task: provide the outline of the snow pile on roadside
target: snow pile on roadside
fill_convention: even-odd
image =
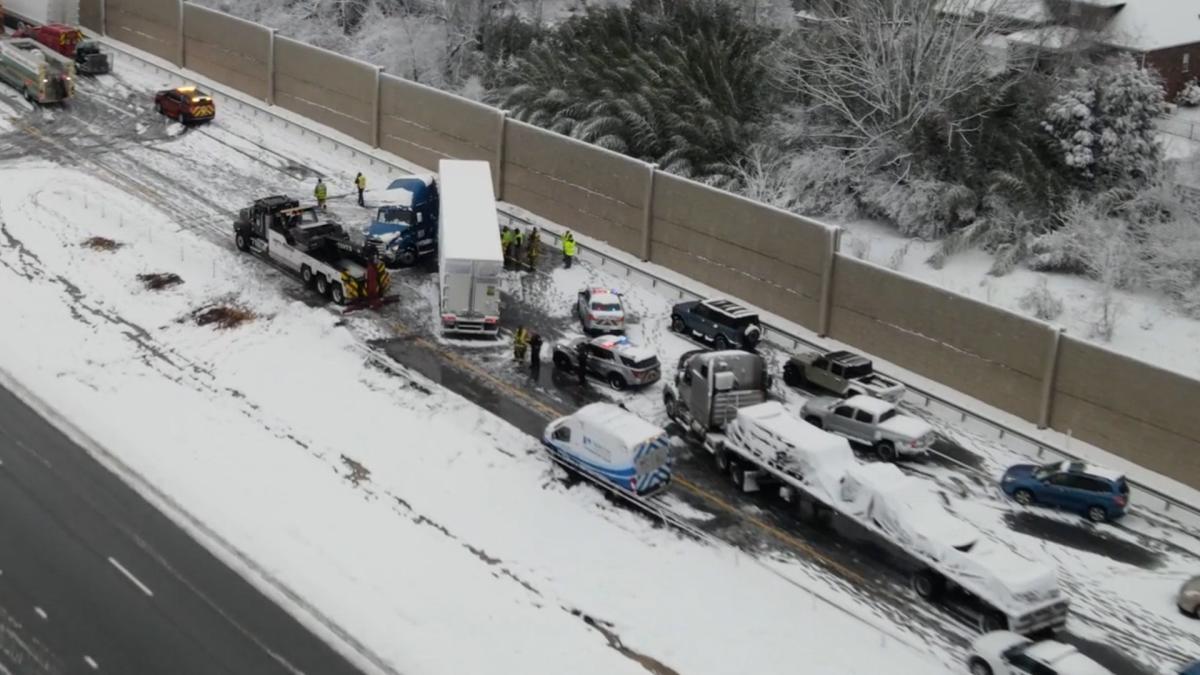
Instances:
[[[929,656],[881,637],[730,551],[695,543],[609,504],[590,487],[562,487],[534,440],[455,396],[417,386],[366,364],[351,329],[359,324],[288,299],[273,268],[177,230],[164,216],[91,178],[67,169],[33,164],[0,170],[0,282],[8,312],[0,329],[0,366],[72,420],[142,477],[257,563],[260,573],[288,587],[402,673],[646,672],[633,654],[678,673],[791,672],[797,662],[816,673],[942,673],[949,655]],[[176,274],[183,282],[152,291],[138,274]],[[231,315],[244,322],[226,330],[200,320]]]

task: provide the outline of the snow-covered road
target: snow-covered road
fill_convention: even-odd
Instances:
[[[358,166],[292,134],[269,128],[229,108],[213,126],[187,132],[147,114],[146,91],[163,83],[132,70],[89,88],[70,112],[29,110],[14,102],[0,147],[0,208],[8,241],[0,284],[19,318],[0,329],[3,366],[70,414],[134,468],[276,579],[400,670],[507,672],[536,654],[536,671],[564,669],[573,650],[603,671],[662,667],[685,673],[789,670],[798,662],[815,672],[938,671],[935,663],[956,664],[969,630],[916,599],[869,545],[805,527],[766,501],[735,496],[696,455],[682,457],[678,505],[699,523],[751,552],[770,570],[732,551],[696,545],[610,504],[587,488],[564,488],[525,433],[451,394],[364,366],[360,341],[373,337],[400,359],[428,358],[437,373],[467,374],[465,392],[489,390],[503,416],[523,429],[539,419],[511,391],[531,391],[525,374],[505,362],[504,349],[442,343],[433,334],[433,283],[420,269],[396,276],[405,301],[379,321],[361,316],[342,324],[291,281],[260,261],[236,258],[228,243],[229,212],[255,196],[283,191],[306,196],[316,174],[347,184]],[[1076,604],[1071,630],[1078,640],[1116,645],[1155,671],[1200,652],[1196,626],[1175,615],[1168,595],[1196,563],[1200,539],[1147,517],[1089,532],[1068,516],[1016,512],[984,482],[944,465],[919,467],[942,486],[967,486],[953,508],[996,538],[1056,560]],[[573,292],[585,283],[619,284],[601,271],[582,266],[536,276],[512,274],[506,289],[506,317],[566,338],[577,330],[567,314]],[[670,365],[690,344],[666,331],[667,300],[640,290],[626,297],[640,320],[630,333]],[[240,303],[259,317],[240,328],[224,332],[193,326],[188,313],[209,302]],[[947,426],[942,432],[969,450],[985,477],[1015,459],[1005,447]],[[914,651],[862,627],[798,589],[807,586],[922,646]],[[570,409],[580,394],[548,373],[533,391],[551,410]],[[1058,542],[1029,538],[1014,515],[1062,523],[1067,534]],[[662,423],[658,388],[639,394],[605,394]],[[184,284],[157,294],[141,289],[134,275],[151,271],[176,272]],[[1128,543],[1135,557],[1119,561],[1103,554],[1105,537]],[[110,253],[78,246],[97,234],[124,244]],[[57,159],[79,170],[13,162],[22,154]],[[171,415],[133,425],[128,411],[151,407]],[[478,654],[452,648],[454,634],[480,642]],[[1042,536],[1062,530],[1039,523],[1025,529]],[[351,219],[358,209],[335,200],[333,208]]]

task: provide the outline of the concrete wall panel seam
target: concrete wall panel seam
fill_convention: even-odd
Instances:
[[[1058,365],[1058,359],[1063,331],[1062,327],[1056,327],[1051,333],[1050,342],[1047,349],[1046,364],[1043,376],[1041,403],[1039,407],[1039,412],[1037,425],[1040,430],[1049,427],[1055,390],[1055,381]]]
[[[642,247],[640,259],[644,262],[649,261],[651,256],[652,236],[654,189],[656,176],[658,172],[656,163],[647,163],[646,194],[642,225]]]

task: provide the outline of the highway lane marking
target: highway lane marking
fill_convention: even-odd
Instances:
[[[48,620],[48,615],[45,610],[38,606],[35,606],[34,609],[35,613],[43,620]]]
[[[86,664],[94,670],[98,670],[99,666],[97,662],[91,657],[87,655],[84,655],[83,659]]]
[[[153,597],[153,592],[135,576],[128,570],[112,557],[109,557],[108,560],[112,565],[124,575],[144,593],[149,597]]]
[[[863,583],[864,577],[822,553],[806,542],[787,532],[745,512],[726,500],[681,477],[673,476],[671,480],[684,489],[716,507],[750,524],[780,541],[843,575],[848,581]],[[451,363],[468,370],[489,381],[502,390],[523,401],[531,407],[553,418],[561,417],[562,413],[534,398],[524,391],[499,378],[461,356],[425,338],[409,333],[403,323],[397,321],[394,326],[397,332],[410,334],[416,343],[441,355]]]

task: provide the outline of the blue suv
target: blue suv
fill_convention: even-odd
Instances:
[[[757,314],[735,302],[723,299],[710,299],[678,303],[672,308],[671,329],[676,332],[713,345],[716,350],[739,348],[752,351],[762,337],[762,330]]]
[[[1124,515],[1129,503],[1129,488],[1124,476],[1117,472],[1081,462],[1063,461],[1045,465],[1022,464],[1009,467],[1001,481],[1001,489],[1019,503],[1026,506],[1038,504],[1056,507],[1080,513],[1093,522],[1102,522],[1115,519]]]

